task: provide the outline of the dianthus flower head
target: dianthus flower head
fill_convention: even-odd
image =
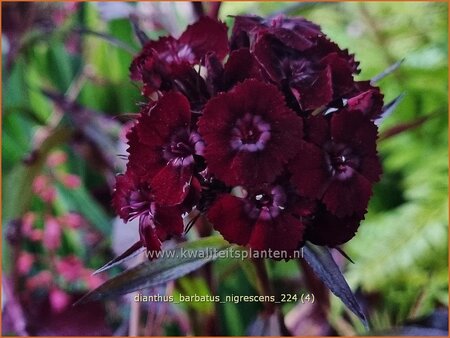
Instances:
[[[247,80],[233,87],[229,92],[220,94],[208,102],[199,121],[199,131],[206,144],[204,156],[206,160],[209,171],[228,185],[242,185],[251,186],[266,183],[271,183],[277,175],[281,173],[283,167],[295,154],[301,142],[302,134],[302,119],[286,106],[283,96],[275,86],[256,80]]]
[[[372,184],[378,181],[381,173],[381,166],[376,152],[377,127],[370,119],[359,112],[344,109],[333,113],[331,117],[325,116],[312,116],[306,120],[306,138],[308,142],[303,142],[295,159],[291,161],[289,168],[292,175],[292,181],[302,195],[312,198],[320,199],[326,206],[329,211],[338,216],[349,216],[353,214],[363,214],[366,210],[369,199],[372,193]]]
[[[165,91],[178,88],[184,91],[195,92],[191,86],[193,82],[198,83],[204,81],[192,66],[204,62],[205,55],[209,52],[214,52],[221,60],[225,57],[228,51],[227,28],[223,23],[207,17],[202,17],[199,21],[192,25],[188,26],[185,32],[177,39],[171,36],[163,37],[156,41],[150,41],[144,46],[142,51],[133,61],[130,67],[131,78],[136,81],[140,81],[144,83],[143,93],[148,96],[159,90]]]
[[[149,250],[159,251],[163,241],[173,236],[178,236],[182,234],[183,228],[182,214],[184,211],[181,206],[168,207],[157,204],[154,199],[151,188],[147,182],[140,181],[138,177],[129,171],[117,177],[115,189],[113,197],[113,204],[119,216],[126,222],[136,218],[139,220],[139,232],[141,245],[145,247]]]
[[[354,237],[364,216],[355,214],[350,216],[339,217],[328,211],[324,204],[318,203],[315,209],[311,212],[310,217],[305,218],[304,221],[306,227],[304,235],[304,239],[317,245],[321,245],[331,247],[335,247],[345,243]]]
[[[199,134],[191,129],[191,115],[189,102],[183,94],[172,91],[163,95],[155,105],[150,104],[143,109],[135,127],[132,128],[128,136],[130,146],[128,150],[130,154],[128,167],[136,173],[148,181],[157,202],[166,205],[175,205],[181,203],[186,197],[193,186],[198,186],[197,179],[193,176],[196,156],[203,155],[204,144]]]
[[[237,17],[232,36],[232,48],[245,47],[250,48],[269,78],[285,89],[286,95],[294,97],[299,110],[306,111],[311,111],[329,104],[334,100],[340,98],[352,89],[353,81],[353,74],[358,72],[357,68],[358,64],[346,50],[342,50],[334,43],[327,39],[321,31],[319,26],[301,18],[295,19],[289,19],[278,17],[268,20],[256,17],[243,16],[245,17]]]
[[[308,214],[315,204],[298,196],[292,186],[281,181],[250,188],[240,187],[239,197],[229,194],[221,195],[207,212],[208,219],[213,223],[215,227],[229,242],[241,245],[246,245],[255,250],[285,250],[290,255],[299,248],[303,239],[305,226],[301,218]]]
[[[345,243],[354,236],[366,212],[374,184],[380,179],[381,167],[377,152],[377,127],[375,123],[383,114],[383,97],[379,88],[369,81],[355,81],[359,64],[349,52],[330,40],[317,25],[302,18],[236,16],[229,42],[226,27],[222,22],[204,17],[192,25],[178,38],[167,36],[147,43],[131,65],[131,78],[143,82],[143,92],[150,100],[141,110],[136,122],[127,134],[129,155],[126,174],[117,178],[114,205],[118,214],[126,221],[138,217],[142,245],[158,251],[166,238],[181,235],[183,229],[182,214],[194,210],[205,215],[212,225],[230,242],[260,250],[285,250],[291,253],[307,241],[320,245],[335,246]]]

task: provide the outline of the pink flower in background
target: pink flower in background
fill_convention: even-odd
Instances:
[[[50,153],[48,157],[47,156],[46,164],[50,167],[54,168],[59,166],[63,164],[67,161],[67,155],[65,152],[61,151],[55,151],[51,153]]]
[[[43,239],[43,243],[46,249],[53,251],[59,248],[61,244],[61,226],[57,220],[57,219],[51,216],[46,216],[45,221]]]
[[[31,277],[26,280],[26,285],[28,289],[33,290],[39,288],[43,288],[47,289],[53,284],[54,280],[53,276],[49,270],[44,270]]]
[[[22,234],[27,237],[31,236],[31,235],[33,231],[33,225],[36,219],[36,214],[32,212],[28,212],[24,214],[22,218]]]
[[[56,287],[51,290],[50,289],[49,297],[51,309],[56,313],[59,313],[64,311],[69,305],[71,301],[71,297],[64,291]]]
[[[104,281],[104,278],[99,274],[93,275],[93,273],[94,271],[89,269],[85,269],[84,276],[83,278],[89,290],[92,290],[96,288],[101,285]]]
[[[56,197],[56,191],[52,184],[52,183],[48,177],[49,176],[42,175],[38,175],[34,180],[32,185],[32,189],[34,193],[44,200],[45,202],[50,203],[54,201]]]
[[[77,175],[65,173],[62,173],[58,175],[58,179],[68,188],[71,189],[75,189],[79,187],[80,187],[81,181],[79,176]]]
[[[83,262],[78,257],[74,255],[70,255],[60,259],[57,259],[56,264],[56,269],[57,273],[63,277],[67,282],[72,283],[79,281],[83,281],[86,285],[88,289],[92,289],[98,286],[103,282],[103,278],[99,275],[93,275],[93,270],[85,267]]]
[[[81,260],[77,257],[73,255],[62,258],[56,261],[56,270],[63,278],[69,282],[73,282],[80,278],[84,269],[84,265]]]
[[[84,218],[79,214],[74,212],[70,212],[65,214],[58,217],[58,221],[63,225],[68,227],[72,229],[77,229],[81,227],[86,224],[86,222]]]
[[[35,256],[27,252],[21,252],[17,260],[17,269],[20,274],[25,275],[29,272],[35,260]]]
[[[42,240],[43,233],[41,229],[36,229],[34,228],[34,224],[36,220],[36,214],[32,212],[27,212],[22,218],[22,233],[25,238],[27,238],[32,241],[38,241]]]

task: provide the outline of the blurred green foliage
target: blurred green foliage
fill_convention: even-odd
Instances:
[[[397,109],[380,124],[380,133],[428,115],[427,121],[417,127],[379,142],[379,150],[384,166],[384,177],[376,187],[368,214],[356,236],[344,249],[356,263],[345,266],[346,275],[353,289],[360,288],[364,294],[376,295],[378,300],[370,309],[373,329],[378,330],[402,324],[405,320],[429,313],[438,306],[448,306],[448,85],[447,3],[417,2],[347,3],[224,2],[219,15],[228,23],[233,23],[229,15],[244,14],[267,15],[277,13],[302,16],[321,25],[325,33],[342,47],[355,53],[361,69],[360,79],[370,79],[398,60],[406,59],[399,69],[380,82],[387,103],[403,92],[407,94]],[[51,124],[56,115],[53,103],[40,91],[44,87],[67,93],[82,80],[76,101],[82,105],[111,117],[139,110],[136,103],[141,101],[139,90],[129,79],[128,70],[132,55],[103,39],[87,34],[80,35],[80,54],[71,53],[66,46],[74,26],[108,34],[122,41],[137,51],[139,47],[127,18],[106,22],[101,20],[94,3],[80,3],[78,11],[61,26],[51,32],[33,30],[23,37],[23,44],[10,69],[6,69],[6,57],[3,58],[2,162],[3,192],[3,225],[36,205],[30,200],[32,179],[42,168],[38,162],[36,168],[24,165],[22,160],[36,147],[36,132]],[[109,234],[112,214],[108,203],[92,192],[107,185],[107,180],[89,160],[72,149],[65,137],[58,137],[58,126],[48,134],[48,147],[65,149],[70,155],[67,170],[82,177],[81,188],[69,192],[59,186],[60,201],[55,207],[57,214],[75,210],[81,213],[104,234]],[[213,268],[218,280],[216,294],[257,294],[257,287],[250,277],[252,272],[236,263],[218,261]],[[225,303],[217,308],[222,335],[243,335],[261,306],[257,304],[241,304]],[[270,262],[270,274],[274,280],[285,279],[298,280],[300,272],[295,262]],[[180,293],[198,289],[198,295],[212,292],[202,280],[195,276],[180,281]],[[329,316],[332,323],[345,312],[343,306],[334,299]],[[211,308],[198,305],[191,306],[201,314],[210,314]],[[3,263],[8,264],[8,245],[3,245]],[[64,118],[57,125],[74,129],[70,121]],[[333,327],[339,333],[346,333],[338,324]],[[356,333],[362,333],[361,328],[355,323]],[[45,157],[47,152],[44,146],[40,154]]]

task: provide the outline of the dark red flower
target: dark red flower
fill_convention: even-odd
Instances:
[[[317,46],[313,45],[324,38],[318,37],[311,40],[313,47],[303,52],[299,52],[282,43],[270,34],[261,34],[256,40],[253,47],[255,56],[272,80],[279,84],[280,87],[287,86],[298,102],[300,110],[309,111],[328,105],[332,101],[341,97],[353,89],[354,60],[347,53],[334,51],[327,54],[320,52],[316,52]]]
[[[144,84],[143,93],[148,96],[157,90],[161,90],[165,91],[177,88],[183,91],[185,86],[189,86],[189,82],[194,82],[202,85],[202,79],[192,67],[193,66],[202,62],[208,52],[214,52],[221,60],[225,57],[228,51],[227,27],[222,23],[207,17],[202,17],[199,21],[192,25],[188,26],[185,32],[177,39],[170,36],[161,38],[156,41],[151,41],[146,44],[141,52],[133,61],[130,67],[131,78],[136,81],[142,81]]]
[[[234,85],[247,79],[255,79],[264,80],[263,71],[258,62],[248,48],[242,48],[231,52],[226,64],[223,67],[219,60],[214,53],[207,56],[208,80],[211,94],[214,95],[218,92],[230,90]]]
[[[227,62],[224,67],[223,80],[223,90],[225,91],[231,89],[234,85],[247,79],[254,79],[263,80],[263,74],[259,64],[254,56],[250,52],[247,48],[243,48],[231,52]]]
[[[304,221],[307,225],[305,230],[304,239],[314,243],[312,244],[334,247],[345,243],[354,237],[361,221],[364,217],[360,215],[354,215],[341,218],[338,217],[328,211],[325,206],[320,205],[314,213],[314,217],[311,217],[308,221]]]
[[[311,203],[307,203],[294,193],[290,185],[277,184],[264,184],[259,187],[241,191],[242,198],[228,194],[222,195],[211,207],[207,213],[208,219],[223,236],[229,242],[248,246],[256,250],[285,250],[292,255],[293,250],[298,250],[303,239],[304,225],[300,218],[312,208]]]
[[[354,83],[354,88],[347,96],[347,105],[349,110],[358,110],[371,119],[375,120],[381,117],[383,106],[383,94],[381,94],[380,89],[371,85],[369,81],[360,81]]]
[[[164,205],[175,205],[181,203],[192,189],[198,186],[197,178],[193,177],[195,162],[195,156],[203,154],[204,145],[198,133],[191,131],[191,115],[189,101],[180,93],[171,91],[165,94],[155,105],[145,108],[138,119],[137,125],[132,128],[128,136],[129,140],[129,157],[128,168],[142,178],[148,181],[157,202]]]
[[[302,196],[321,199],[329,211],[339,217],[349,216],[355,214],[361,215],[365,212],[372,190],[372,184],[378,181],[382,170],[376,151],[377,128],[369,118],[357,111],[342,110],[334,113],[331,118],[318,116],[308,118],[306,124],[306,134],[309,141],[302,144],[296,157],[290,164],[289,168],[292,174],[292,181]]]
[[[302,120],[292,111],[286,107],[283,96],[276,87],[256,80],[246,80],[229,91],[211,99],[205,107],[203,115],[199,121],[199,131],[206,143],[205,156],[209,171],[219,179],[231,186],[238,185],[252,186],[263,183],[270,183],[282,170],[284,164],[294,156],[300,144],[302,136]]]
[[[205,213],[213,225],[228,241],[256,249],[296,250],[306,239],[318,245],[337,246],[353,237],[366,211],[373,184],[380,179],[381,169],[376,147],[377,129],[374,121],[380,117],[383,109],[383,94],[368,81],[355,81],[353,76],[360,71],[353,55],[327,38],[318,25],[301,18],[236,16],[228,48],[227,29],[224,23],[205,17],[189,27],[178,39],[170,36],[147,43],[131,65],[131,78],[143,82],[143,91],[151,101],[141,111],[136,123],[127,134],[129,159],[125,176],[118,176],[114,202],[118,213],[125,221],[139,216],[141,241],[146,247],[159,250],[164,239],[182,232],[181,214],[195,209],[201,214]]]
[[[357,74],[360,72],[358,68],[359,62],[355,60],[354,55],[349,53],[348,49],[342,49],[334,42],[329,39],[326,35],[322,33],[314,37],[314,47],[307,51],[311,54],[311,58],[318,60],[322,59],[328,55],[335,53],[349,65],[352,73]]]
[[[298,102],[298,108],[303,111],[311,111],[327,105],[334,100],[340,98],[353,88],[353,74],[358,72],[358,64],[347,50],[342,50],[334,43],[327,39],[318,26],[302,18],[289,19],[281,16],[266,20],[257,17],[245,16],[237,16],[235,20],[231,42],[232,49],[248,47],[252,52],[264,70],[279,87],[292,93],[287,92],[286,95],[293,95]]]
[[[149,250],[161,250],[162,242],[172,236],[177,236],[182,234],[183,230],[183,225],[182,214],[184,211],[181,205],[172,207],[162,206],[156,203],[153,197],[152,191],[147,182],[141,181],[133,173],[128,171],[126,174],[117,176],[115,190],[113,196],[113,204],[118,214],[125,222],[139,217],[139,231],[141,244]]]
[[[283,43],[292,48],[301,51],[313,46],[309,39],[322,34],[319,26],[303,18],[286,18],[282,16],[278,16],[274,18],[266,19],[255,16],[236,16],[231,39],[231,44],[232,50],[244,47],[250,47],[252,41],[255,37],[263,32],[272,35]]]

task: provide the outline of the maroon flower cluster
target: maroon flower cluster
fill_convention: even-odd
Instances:
[[[126,221],[139,217],[141,244],[150,250],[160,250],[162,241],[183,234],[183,216],[195,209],[206,216],[210,223],[230,242],[248,246],[257,250],[269,249],[293,252],[307,240],[319,245],[335,246],[344,243],[353,237],[367,209],[373,184],[380,179],[381,169],[376,147],[377,128],[374,122],[382,114],[383,94],[367,81],[356,81],[353,76],[358,73],[358,65],[353,56],[328,39],[318,26],[304,19],[278,17],[266,20],[255,16],[237,16],[229,41],[226,26],[221,22],[205,17],[189,27],[178,39],[167,37],[147,43],[131,65],[131,78],[143,83],[142,92],[148,101],[128,134],[129,160],[125,174],[118,176],[113,203],[119,215]]]

